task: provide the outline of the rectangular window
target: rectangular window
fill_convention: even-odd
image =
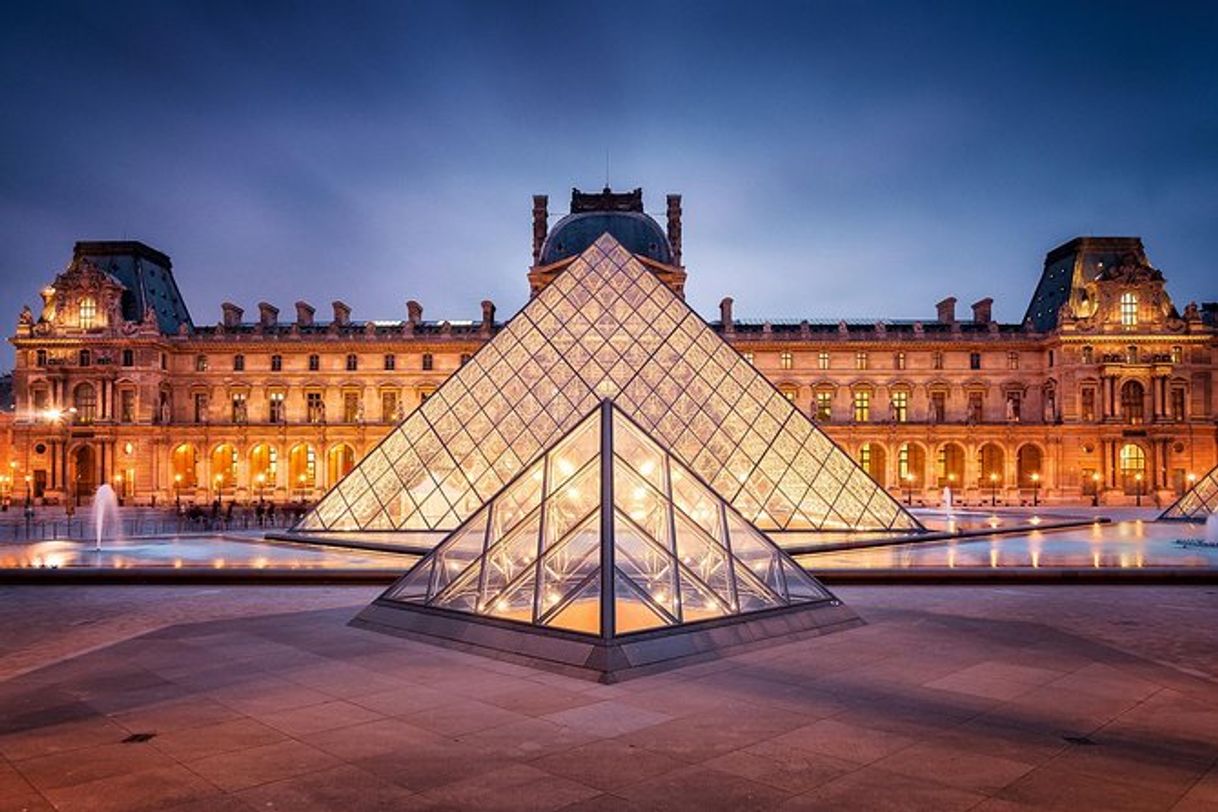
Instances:
[[[382,421],[388,423],[393,422],[397,419],[398,401],[398,395],[396,391],[384,391],[381,395],[381,417]]]
[[[1016,352],[1008,352],[1007,359],[1009,370],[1019,370],[1019,354]]]
[[[784,370],[791,370],[793,367],[793,357],[791,352],[787,351],[780,352],[780,368]]]
[[[892,417],[894,422],[903,423],[908,422],[908,407],[909,393],[904,391],[891,392]]]
[[[233,357],[233,371],[244,371],[245,367],[245,360],[244,356],[239,354]]]
[[[208,356],[200,354],[195,357],[195,368],[196,372],[206,372],[208,368]]]
[[[981,354],[977,352],[974,352],[969,354],[969,365],[971,370],[981,370]]]
[[[285,405],[285,393],[281,391],[270,392],[268,398],[268,420],[272,423],[281,423],[286,422]]]
[[[362,408],[360,396],[358,392],[345,392],[343,395],[343,421],[347,423],[354,423],[362,420]]]
[[[899,370],[906,370],[906,354],[903,352],[898,352],[894,354],[894,369]]]
[[[207,422],[208,410],[208,397],[206,393],[196,392],[193,397],[193,401],[194,423],[203,423]]]
[[[32,390],[32,403],[34,412],[41,412],[47,410],[48,398],[48,390],[40,388],[36,388]]]
[[[833,393],[830,391],[817,391],[815,402],[816,406],[815,413],[815,419],[822,422],[829,422],[832,418],[832,403]]]
[[[392,354],[386,354],[383,359],[384,363],[384,370],[389,371],[395,370],[396,366],[396,356]]]
[[[120,421],[124,423],[134,423],[136,411],[136,394],[135,390],[129,389],[120,390]]]
[[[318,371],[320,368],[320,362],[319,355],[315,354],[308,355],[308,371]]]
[[[856,352],[855,366],[856,370],[867,370],[868,366],[868,354],[865,350]]]
[[[431,371],[434,367],[434,356],[430,353],[423,353],[421,361],[421,368],[425,371]]]
[[[276,371],[274,372],[282,371],[282,356],[278,354],[271,355],[271,371]]]
[[[1170,395],[1170,410],[1171,416],[1174,421],[1183,421],[1185,418],[1185,390],[1182,388],[1172,388]]]
[[[134,366],[134,352],[130,349],[123,349],[121,356],[121,365],[125,367],[130,367]]]
[[[968,407],[967,414],[969,423],[981,423],[984,415],[983,410],[983,394],[979,392],[970,392],[968,395]]]
[[[354,354],[348,354],[346,357],[346,371],[358,371],[358,357]]]
[[[942,370],[944,367],[944,356],[942,351],[934,351],[932,354],[932,368],[936,370]]]
[[[1083,421],[1092,422],[1096,420],[1096,389],[1088,387],[1081,390],[1081,418]]]
[[[233,393],[231,397],[231,422],[237,424],[243,424],[247,422],[247,395],[244,393]]]
[[[1126,292],[1121,295],[1120,300],[1120,319],[1123,326],[1129,327],[1136,326],[1138,322],[1138,303],[1136,295],[1131,292]]]
[[[82,329],[91,329],[96,325],[97,307],[96,300],[87,296],[81,300],[79,306],[79,327]]]
[[[789,387],[783,387],[780,391],[785,398],[790,402],[794,403],[797,397],[797,390]]]
[[[1177,345],[1171,348],[1171,362],[1174,364],[1178,364],[1182,363],[1183,352],[1181,346]]]
[[[1009,392],[1007,395],[1007,409],[1006,420],[1018,423],[1021,419],[1022,403],[1022,395],[1018,392]]]
[[[932,422],[937,423],[941,423],[945,422],[946,416],[946,393],[942,391],[930,392],[930,417]]]
[[[861,390],[854,393],[853,402],[853,417],[855,422],[869,422],[870,392],[865,390]]]
[[[38,349],[35,354],[35,366],[39,367],[43,367],[47,366],[48,354],[45,349]]]
[[[830,369],[830,354],[826,351],[820,351],[818,354],[818,368],[821,370],[826,370]]]
[[[323,423],[325,419],[325,411],[322,393],[314,391],[306,393],[306,405],[308,422],[314,424]]]

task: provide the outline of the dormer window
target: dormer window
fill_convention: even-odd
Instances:
[[[85,297],[80,300],[78,312],[79,324],[80,329],[91,329],[96,325],[97,309],[97,305],[96,300],[91,297]]]
[[[1120,301],[1120,319],[1122,326],[1131,327],[1138,325],[1138,302],[1136,294],[1129,292],[1121,294]]]

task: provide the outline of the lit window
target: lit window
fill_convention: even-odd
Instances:
[[[1181,346],[1177,345],[1171,348],[1171,362],[1174,364],[1178,364],[1182,363],[1183,352]]]
[[[933,369],[940,370],[944,369],[944,357],[942,351],[934,351],[932,355],[932,365]]]
[[[818,354],[818,368],[822,370],[826,370],[830,369],[830,354],[826,351],[820,351]]]
[[[276,372],[282,370],[282,356],[278,354],[271,355],[271,370]]]
[[[285,396],[283,392],[279,391],[269,393],[269,405],[268,420],[272,423],[281,423],[285,422],[285,412],[284,405]]]
[[[387,371],[393,371],[396,367],[396,356],[392,354],[388,354],[384,356],[384,369]]]
[[[815,419],[819,421],[827,422],[831,420],[832,416],[832,399],[833,395],[831,391],[818,391],[816,394],[816,406]]]
[[[76,411],[75,420],[80,423],[92,423],[96,417],[96,390],[89,384],[83,383],[76,386],[73,392],[73,404]]]
[[[1008,352],[1008,370],[1019,370],[1019,354],[1016,352]]]
[[[82,329],[91,329],[96,325],[97,310],[96,300],[90,297],[85,297],[80,300],[79,307],[79,327]]]
[[[793,368],[793,357],[791,352],[787,351],[783,351],[780,355],[780,367],[784,370],[789,370]]]
[[[870,392],[865,390],[861,390],[854,393],[853,409],[855,422],[869,422]]]
[[[909,393],[904,391],[891,392],[892,415],[894,422],[903,423],[907,422],[908,416],[908,405]]]
[[[358,368],[358,357],[354,354],[348,354],[346,357],[346,371],[356,371]]]
[[[856,370],[866,370],[868,367],[868,353],[865,351],[858,351],[856,354]]]
[[[233,393],[231,397],[231,422],[237,424],[243,424],[247,422],[247,397],[245,393]]]
[[[398,406],[398,392],[390,390],[386,390],[381,392],[382,421],[388,423],[394,421],[396,418]]]
[[[1137,296],[1131,292],[1126,292],[1121,295],[1120,300],[1120,318],[1122,326],[1136,326],[1138,322],[1138,305]]]
[[[322,393],[316,391],[306,392],[306,401],[307,419],[309,423],[323,423],[325,420],[325,411]]]
[[[421,366],[423,371],[431,371],[434,367],[434,356],[430,353],[424,353],[422,356]]]
[[[789,401],[793,403],[797,397],[797,391],[795,388],[787,387],[783,387],[781,390],[782,395]]]
[[[359,393],[355,392],[345,392],[343,395],[343,421],[347,423],[354,423],[362,420],[362,405]]]
[[[206,372],[208,368],[208,359],[206,355],[201,354],[196,356],[195,363],[195,368],[197,372]]]
[[[754,354],[751,352],[743,352],[742,355],[745,361],[751,365],[754,363]]]
[[[1087,364],[1092,364],[1094,361],[1094,348],[1088,345],[1082,348],[1082,363]]]
[[[1129,345],[1127,348],[1127,363],[1134,364],[1138,363],[1139,355],[1138,347],[1135,345]]]
[[[906,354],[903,352],[898,352],[894,354],[894,369],[899,370],[906,370]]]
[[[870,473],[871,469],[872,455],[871,443],[865,443],[860,446],[859,453],[859,464],[864,470]]]

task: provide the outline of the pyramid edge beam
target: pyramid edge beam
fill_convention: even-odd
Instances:
[[[1218,466],[1215,466],[1197,480],[1195,484],[1175,500],[1155,520],[1167,521],[1194,522],[1218,511],[1218,505],[1211,508],[1212,499],[1206,499],[1198,496],[1203,508],[1200,513],[1186,513],[1180,508],[1190,496],[1194,496],[1201,488],[1209,483],[1213,484],[1214,497],[1218,499]]]
[[[756,648],[794,642],[865,625],[865,621],[839,600],[811,602],[627,635],[612,640],[483,616],[471,617],[447,610],[378,598],[349,621],[350,626],[603,683],[612,683],[746,652]]]

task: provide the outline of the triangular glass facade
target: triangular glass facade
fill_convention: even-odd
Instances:
[[[667,287],[607,234],[581,255],[359,463],[294,529],[301,531],[449,530],[461,524],[603,398],[610,398],[750,522],[766,530],[919,530],[918,522]]]
[[[1165,519],[1194,519],[1203,521],[1210,515],[1218,511],[1218,467],[1214,467],[1190,489],[1165,511],[1160,518]]]
[[[386,592],[381,601],[418,605],[603,637],[609,637],[835,599],[692,472],[606,401],[521,473]]]

